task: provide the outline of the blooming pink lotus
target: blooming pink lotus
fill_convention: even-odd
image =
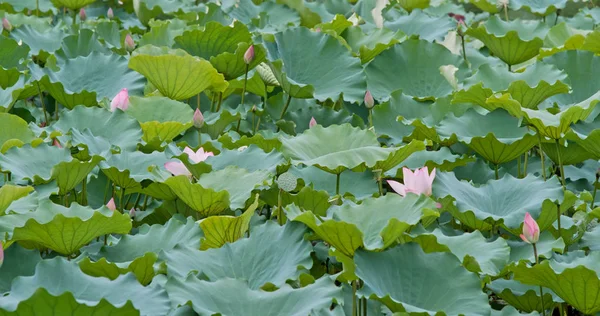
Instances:
[[[111,198],[107,204],[106,205],[107,208],[113,211],[115,211],[117,209],[116,206],[114,199],[115,198]]]
[[[204,124],[204,117],[200,110],[198,109],[196,109],[193,115],[193,123],[195,128],[202,128]]]
[[[311,128],[317,125],[317,122],[314,117],[311,117],[311,119],[309,123],[309,128]]]
[[[432,185],[435,178],[436,171],[435,167],[429,175],[428,167],[419,168],[414,171],[414,173],[408,168],[404,167],[403,169],[404,181],[404,185],[396,181],[390,180],[387,181],[388,183],[394,191],[404,197],[408,193],[413,193],[418,195],[423,194],[431,197],[432,191]]]
[[[128,108],[129,104],[129,98],[128,91],[125,87],[112,99],[111,104],[111,111],[115,111],[118,108],[124,111]]]
[[[252,44],[247,50],[244,55],[243,57],[244,61],[247,65],[251,63],[254,59],[255,56],[254,47]]]
[[[203,148],[199,148],[195,153],[191,148],[187,147],[183,150],[188,156],[190,160],[194,163],[198,163],[205,160],[210,157],[215,155],[211,152],[205,152]],[[191,178],[192,174],[182,162],[168,162],[164,164],[165,168],[175,176],[180,175],[185,175]]]
[[[526,242],[531,244],[535,244],[539,241],[540,229],[537,223],[528,212],[527,212],[524,219],[523,230],[523,234],[520,235],[521,239]]]

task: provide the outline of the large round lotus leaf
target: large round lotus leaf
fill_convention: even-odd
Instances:
[[[9,247],[4,249],[4,255],[5,255],[3,264],[0,268],[0,293],[7,293],[10,289],[11,284],[14,279],[20,276],[29,276],[33,275],[35,271],[35,267],[42,259],[38,250],[32,249],[33,250],[25,249],[18,244],[14,244]],[[1,308],[0,312],[2,312]]]
[[[415,229],[410,232],[414,240],[421,245],[425,252],[439,252],[448,251],[455,255],[463,264],[466,269],[473,272],[485,274],[492,276],[498,276],[509,262],[510,249],[504,239],[499,238],[494,241],[489,241],[482,235],[480,231],[458,235],[447,234],[437,227],[433,232],[420,231]]]
[[[380,136],[384,135],[389,137],[390,144],[401,144],[404,138],[412,134],[415,128],[415,127],[404,123],[398,120],[398,116],[402,116],[403,112],[403,108],[401,107],[392,106],[390,102],[385,102],[374,107],[372,111],[372,119],[375,132]],[[411,98],[407,98],[408,102],[417,102]]]
[[[562,300],[554,293],[548,289],[544,289],[544,305],[542,305],[542,301],[540,295],[539,287],[535,286],[527,285],[521,283],[513,280],[498,279],[491,282],[488,286],[494,293],[511,305],[525,312],[542,311],[542,306],[547,310],[552,308],[556,302],[561,302]]]
[[[203,235],[197,223],[190,216],[186,221],[182,221],[176,218],[172,218],[163,225],[144,225],[139,228],[139,233],[135,235],[126,235],[121,238],[118,243],[102,247],[96,252],[90,253],[90,257],[95,260],[105,258],[110,262],[120,263],[125,262],[130,262],[137,258],[141,257],[148,253],[157,253],[161,251],[168,251],[178,246],[198,249],[200,245],[200,239]],[[92,252],[91,246],[88,251]]]
[[[184,21],[177,19],[170,20],[156,20],[151,23],[151,29],[140,38],[139,42],[139,46],[151,45],[158,46],[162,46],[171,47],[175,44],[174,38],[182,34],[185,30],[186,25]]]
[[[442,312],[449,315],[472,314],[489,314],[490,310],[487,295],[481,291],[481,282],[478,277],[461,266],[460,262],[454,255],[447,253],[434,253],[426,254],[417,243],[410,243],[397,246],[384,252],[376,252],[358,251],[354,258],[357,276],[364,281],[364,287],[359,290],[359,294],[378,299],[394,312],[423,313],[432,315]]]
[[[480,105],[485,106],[485,100],[495,92],[507,92],[525,108],[536,109],[539,104],[546,99],[555,95],[569,93],[569,86],[563,82],[568,82],[566,73],[551,65],[541,63],[537,63],[525,69],[525,71],[516,73],[508,71],[507,67],[500,65],[492,66],[488,64],[482,65],[473,76],[466,79],[464,84],[466,88],[458,93],[454,98],[454,102],[473,102]]]
[[[43,12],[48,12],[54,9],[50,0],[4,0],[3,3],[4,4],[11,6],[14,11],[18,12],[22,12],[27,9],[32,10],[32,11],[36,9],[36,4],[39,4],[39,9]]]
[[[190,302],[195,312],[202,315],[212,315],[216,314],[229,315],[248,315],[279,316],[283,310],[287,316],[304,316],[320,310],[328,310],[333,301],[342,302],[342,296],[341,289],[335,285],[333,280],[326,276],[322,277],[311,284],[304,287],[295,289],[286,284],[276,291],[269,292],[261,290],[252,290],[245,280],[226,278],[213,282],[200,280],[191,274],[185,279],[174,277],[168,280],[165,287],[173,304],[182,305]],[[230,299],[236,297],[235,302]]]
[[[355,57],[335,38],[325,33],[314,33],[304,27],[289,29],[275,35],[276,47],[270,52],[273,57],[281,60],[283,64],[275,63],[271,67],[284,90],[295,97],[306,98],[312,97],[312,93],[307,94],[293,91],[298,90],[304,91],[314,89],[314,98],[322,101],[328,99],[337,100],[341,93],[345,101],[354,102],[362,102],[366,88],[365,78],[362,69],[360,59]]]
[[[72,10],[77,10],[95,2],[97,0],[51,0],[54,5],[58,8],[66,7]]]
[[[219,248],[228,243],[232,243],[244,237],[248,231],[250,224],[250,222],[259,204],[259,195],[257,194],[253,203],[239,216],[221,215],[223,216],[214,216],[204,219],[199,222],[200,227],[205,236],[201,241],[200,250],[206,250],[212,248]]]
[[[363,31],[359,26],[352,26],[348,28],[341,34],[354,52],[358,54],[363,64],[367,63],[386,49],[399,42],[406,37],[404,33],[400,31],[393,32],[386,28],[375,29],[366,34]]]
[[[4,297],[0,304],[0,309],[9,310],[15,310],[20,302],[37,295],[39,289],[43,289],[51,295],[43,295],[56,302],[64,301],[63,293],[70,293],[78,304],[87,305],[89,310],[89,306],[101,306],[105,308],[113,306],[118,307],[127,306],[130,311],[132,305],[140,314],[147,315],[161,314],[166,315],[170,310],[169,298],[164,289],[157,285],[153,285],[145,287],[138,283],[133,274],[121,276],[114,280],[106,278],[94,278],[83,273],[75,262],[69,262],[64,258],[59,257],[51,259],[44,260],[36,266],[35,275],[19,277],[14,280],[12,284],[10,294]],[[127,293],[126,297],[122,293]],[[61,313],[65,311],[61,308]]]
[[[459,65],[461,61],[460,56],[454,55],[441,45],[427,42],[422,40],[409,40],[392,47],[378,55],[366,66],[365,71],[367,78],[368,88],[376,99],[387,98],[394,91],[402,89],[405,94],[415,97],[429,99],[446,96],[453,91],[452,87],[440,72],[440,67],[444,65]]]
[[[88,29],[81,29],[77,34],[71,35],[64,38],[60,49],[54,54],[60,62],[67,59],[75,58],[79,56],[87,56],[94,52],[99,52],[103,54],[109,54],[111,53],[109,49],[101,44],[96,33]]]
[[[129,115],[137,119],[141,126],[143,133],[143,140],[147,142],[157,139],[161,142],[169,142],[186,130],[192,126],[193,111],[187,104],[169,99],[164,97],[155,97],[141,98],[132,96],[130,99],[130,104],[126,112]]]
[[[526,212],[530,212],[535,219],[540,215],[542,204],[545,200],[562,201],[563,195],[561,186],[558,179],[554,177],[545,181],[530,174],[523,179],[519,179],[507,174],[499,180],[493,180],[483,185],[476,187],[465,181],[459,181],[453,173],[445,173],[439,172],[436,177],[433,188],[433,195],[440,197],[453,196],[459,212],[464,213],[473,213],[476,218],[480,220],[502,221],[505,226],[511,229],[516,229],[520,227]]]
[[[406,167],[410,169],[415,169],[427,166],[431,171],[434,167],[442,171],[450,171],[458,167],[467,165],[470,161],[475,161],[475,158],[466,155],[462,156],[451,153],[453,152],[447,147],[442,147],[436,151],[419,151],[414,153],[401,163],[385,173],[385,175],[392,177],[401,178],[402,176],[402,167]]]
[[[260,170],[265,170],[275,174],[277,167],[287,164],[287,162],[281,153],[275,150],[267,153],[255,146],[251,145],[246,149],[242,151],[238,150],[224,150],[217,156],[208,158],[205,162],[212,166],[213,170],[225,169],[229,166],[236,166],[252,172]]]
[[[313,263],[310,254],[313,250],[310,242],[304,240],[305,229],[303,225],[296,223],[282,227],[271,220],[263,225],[253,227],[249,238],[241,239],[233,243],[227,243],[220,248],[203,251],[182,247],[178,247],[165,253],[163,257],[167,265],[167,274],[178,277],[186,277],[190,272],[195,271],[206,276],[210,282],[226,278],[238,279],[247,281],[249,289],[256,290],[271,284],[278,288],[285,284],[287,280],[296,280],[301,273],[311,268]]]
[[[113,155],[106,160],[101,162],[100,167],[105,175],[119,187],[132,190],[139,190],[144,185],[140,184],[145,180],[153,180],[156,178],[152,170],[153,168],[164,169],[164,165],[168,160],[167,156],[161,152],[153,152],[149,154],[145,154],[139,151],[130,152],[126,151],[119,154]],[[164,176],[168,173],[162,172]]]
[[[229,192],[230,208],[234,209],[243,208],[247,201],[251,196],[252,191],[261,186],[270,185],[272,176],[271,173],[265,170],[250,172],[244,169],[233,166],[230,166],[223,169],[214,171],[201,175],[197,183],[203,187],[211,189],[217,192],[224,191]]]
[[[561,143],[557,145],[556,142],[550,142],[546,143],[542,143],[542,148],[549,159],[550,158],[557,166],[559,162],[559,154],[560,156],[560,162],[564,165],[573,165],[582,163],[589,159],[593,159],[595,155],[587,150],[587,149],[580,144],[575,142],[565,142],[563,145],[561,141]]]
[[[63,161],[59,163],[52,168],[52,179],[56,180],[56,183],[59,188],[59,195],[64,195],[74,189],[78,184],[87,179],[88,174],[104,159],[100,156],[92,156],[89,161],[80,161],[76,159],[69,161]]]
[[[26,121],[15,115],[7,113],[0,113],[0,153],[4,153],[8,150],[9,146],[5,147],[3,146],[9,141],[13,142],[17,140],[21,143],[28,143],[32,141],[35,136],[33,132],[29,128]]]
[[[155,276],[154,265],[159,257],[154,253],[148,253],[143,256],[138,258],[127,264],[118,264],[109,262],[104,258],[92,263],[89,257],[79,257],[80,261],[78,261],[80,268],[85,274],[96,277],[105,277],[113,280],[122,275],[130,272],[134,274],[139,282],[143,285],[149,285]]]
[[[569,94],[563,94],[552,97],[552,100],[557,102],[562,106],[566,106],[570,104],[582,102],[597,93],[600,89],[600,82],[592,78],[591,74],[596,73],[600,70],[600,57],[591,52],[574,50],[561,52],[549,57],[544,58],[543,62],[554,65],[565,72],[568,77],[565,83],[568,83],[572,90]]]
[[[19,70],[23,68],[22,63],[28,57],[29,49],[28,45],[19,45],[17,41],[6,37],[0,37],[0,88],[5,89],[14,85],[18,80],[21,73]]]
[[[413,10],[410,15],[402,16],[391,21],[385,22],[385,27],[395,31],[400,30],[409,36],[416,35],[420,38],[432,42],[435,40],[440,41],[444,38],[449,31],[456,28],[456,22],[451,18],[447,16],[437,17],[432,17],[420,10]]]
[[[525,10],[538,15],[546,16],[554,12],[558,9],[564,9],[567,3],[567,0],[514,0],[509,2],[509,8],[512,10],[517,11],[521,9],[525,9]]]
[[[142,24],[147,24],[150,20],[163,14],[174,13],[182,13],[185,11],[191,11],[192,8],[198,8],[197,4],[192,0],[133,0],[133,7],[136,14]]]
[[[75,253],[82,247],[97,237],[110,233],[125,234],[131,230],[131,221],[127,214],[123,214],[111,211],[104,207],[97,210],[74,203],[68,208],[58,205],[46,199],[35,211],[21,214],[14,214],[4,215],[0,230],[2,234],[8,233],[10,240],[31,242],[41,246],[41,249],[48,248],[61,254],[68,255]]]
[[[399,0],[398,2],[401,7],[409,12],[413,11],[415,9],[424,9],[430,6],[430,0]]]
[[[231,53],[235,53],[239,43],[251,43],[252,39],[251,35],[246,26],[238,21],[234,21],[233,27],[221,25],[219,22],[210,22],[205,25],[204,29],[200,30],[190,30],[175,38],[175,48],[180,48],[186,51],[190,54],[208,60],[215,56],[226,52]]]
[[[175,100],[182,100],[190,98],[207,89],[218,91],[223,91],[227,88],[227,83],[224,79],[208,61],[189,55],[185,51],[178,49],[175,50],[164,47],[158,47],[147,45],[136,50],[133,54],[129,62],[129,67],[145,76],[163,95]]]
[[[190,180],[185,176],[174,176],[165,181],[165,182],[177,196],[177,197],[202,216],[207,217],[213,215],[217,215],[223,212],[229,208],[230,202],[228,191],[215,191],[209,188],[204,188],[201,184],[191,183]]]
[[[515,65],[526,61],[534,57],[539,54],[539,50],[543,45],[543,40],[548,30],[546,24],[534,20],[530,21],[516,20],[508,22],[503,21],[495,15],[490,17],[487,21],[476,28],[470,28],[467,32],[467,34],[476,38],[483,42],[492,53],[509,65]]]
[[[382,148],[377,140],[376,136],[373,132],[353,127],[349,124],[333,125],[325,128],[319,125],[307,130],[301,135],[294,137],[284,137],[280,138],[282,145],[281,151],[286,156],[291,158],[293,164],[303,164],[307,166],[315,166],[327,172],[338,174],[347,169],[364,168],[372,167],[379,161],[385,160],[396,148]]]
[[[362,172],[354,172],[350,170],[344,170],[340,175],[340,181],[339,192],[343,195],[351,195],[357,199],[363,199],[372,196],[377,190],[376,174],[369,170]],[[312,185],[314,189],[327,191],[331,196],[336,195],[336,185],[337,177],[316,167],[310,166],[303,168],[293,167],[289,170],[296,176],[303,179],[306,183]]]
[[[130,94],[141,94],[144,86],[144,78],[127,68],[127,58],[114,54],[106,55],[95,51],[87,56],[79,56],[75,58],[66,60],[60,65],[61,69],[55,72],[47,68],[31,67],[32,73],[44,86],[49,93],[61,104],[69,108],[73,108],[78,105],[94,106],[104,98],[111,99],[124,88],[128,89]]]
[[[442,139],[455,138],[467,145],[487,160],[495,164],[499,164],[514,160],[533,147],[539,141],[534,133],[525,127],[520,127],[519,119],[515,118],[503,110],[497,110],[484,115],[479,114],[476,110],[468,110],[464,115],[457,117],[451,115],[441,122],[437,129],[438,133]]]
[[[90,108],[82,106],[78,106],[69,111],[65,110],[60,113],[59,120],[49,128],[60,131],[63,135],[73,129],[83,133],[88,130],[93,136],[102,138],[113,145],[119,146],[122,151],[134,151],[142,136],[142,131],[138,122],[121,111],[110,112],[101,108]],[[110,126],[110,128],[105,127]]]
[[[24,25],[11,31],[10,37],[18,41],[21,41],[29,46],[31,50],[30,53],[37,56],[43,51],[49,53],[53,53],[61,47],[61,40],[68,35],[59,26],[51,28],[44,28],[43,32],[29,25]]]
[[[0,154],[0,169],[11,172],[12,176],[16,179],[21,180],[28,180],[37,184],[49,182],[52,178],[52,171],[53,167],[62,162],[72,160],[69,149],[63,148],[59,148],[54,146],[50,146],[46,144],[42,144],[36,147],[31,147],[31,145],[26,145],[22,147],[14,147],[10,149],[4,154]]]
[[[591,252],[586,256],[583,251],[575,251],[563,256],[554,255],[553,259],[544,261],[536,265],[531,267],[525,262],[521,262],[510,269],[514,274],[515,280],[532,285],[539,285],[550,289],[566,302],[578,310],[585,314],[592,315],[600,311],[600,301],[596,299],[600,290],[600,280],[598,276],[600,273],[600,252]]]

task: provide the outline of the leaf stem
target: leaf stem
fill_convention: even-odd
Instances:
[[[462,34],[462,30],[459,34],[460,38],[461,36],[462,51],[463,57],[466,64],[468,65],[468,62],[466,54],[466,50],[464,34]]]
[[[525,152],[523,168],[523,177],[526,177],[527,175],[528,160],[529,152],[527,152],[529,151]]]
[[[278,196],[278,215],[277,217],[279,225],[281,226],[284,224],[283,222],[282,213],[283,215],[282,208],[282,194],[283,190],[281,189],[279,189]]]
[[[369,128],[372,128],[373,126],[372,111],[372,109],[369,109],[368,112],[368,120]]]
[[[144,199],[143,206],[142,205],[142,210],[145,211],[146,209],[149,197],[147,194]]]
[[[122,186],[121,188],[120,193],[120,200],[121,212],[124,213],[125,203],[124,198],[125,194],[125,190]]]
[[[596,177],[596,179],[593,185],[594,185],[594,189],[593,191],[591,205],[591,209],[594,209],[595,204],[595,200],[597,191],[597,187],[599,183],[600,176],[597,172]]]
[[[499,178],[499,165],[497,164],[495,164],[495,179],[498,180]]]
[[[44,100],[43,99],[43,95],[40,88],[39,82],[37,82],[37,88],[40,99],[41,104],[46,123],[48,124],[49,121],[46,109]]]
[[[543,150],[542,145],[542,137],[540,132],[536,129],[538,136],[539,149],[540,159],[541,157],[542,175],[545,182],[547,178],[546,175],[545,162]]]
[[[376,170],[378,186],[379,194],[379,196],[383,196],[382,178],[382,170]]]
[[[357,286],[356,281],[351,281],[352,285],[353,294],[352,299],[352,316],[357,316],[357,298],[356,294],[357,290]]]
[[[77,14],[76,10],[73,10],[72,17],[73,21],[72,19],[72,26],[76,26],[76,18]]]
[[[504,9],[505,19],[508,23],[509,20],[508,15],[508,4],[504,4]]]
[[[87,175],[82,182],[81,200],[81,205],[85,206],[86,204],[87,206]]]
[[[557,154],[558,161],[560,170],[562,186],[564,191],[566,188],[565,176],[564,172],[564,168],[562,162],[560,151],[559,142],[558,138],[555,143],[556,144]]]
[[[540,293],[541,297],[542,309],[543,316],[545,316],[546,315],[544,299],[544,295],[543,291],[542,286],[539,286]],[[536,265],[539,264],[539,259],[537,250],[536,243],[534,243],[532,244],[534,253],[535,261]]]
[[[290,96],[289,94],[286,102],[282,111],[279,119],[282,120],[288,108],[292,98],[291,94]]]
[[[104,194],[103,204],[106,204],[107,202],[107,198],[108,194],[107,196],[108,191],[111,186],[110,187],[111,181],[109,180],[108,179]]]
[[[202,146],[202,137],[200,129],[197,129],[198,137],[198,145],[201,146]]]
[[[219,95],[218,103],[217,107],[216,112],[219,112],[221,108],[223,97],[223,92],[220,92]]]
[[[38,18],[40,13],[39,4],[39,0],[36,0],[36,15]]]

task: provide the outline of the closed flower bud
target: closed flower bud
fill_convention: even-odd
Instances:
[[[135,48],[135,43],[131,35],[129,34],[127,34],[125,38],[125,47],[127,50],[128,51],[133,51]]]
[[[366,107],[369,109],[373,108],[374,106],[374,100],[372,94],[369,92],[371,91],[366,91],[364,98],[364,102]]]
[[[317,122],[314,117],[311,117],[311,119],[309,123],[309,128],[311,128],[317,125]]]
[[[114,13],[112,8],[109,8],[107,12],[107,17],[108,19],[112,19],[114,17]]]
[[[115,198],[111,198],[107,204],[106,205],[107,208],[113,211],[117,210],[116,209],[116,205],[114,199]]]
[[[128,89],[124,88],[112,99],[110,109],[114,112],[117,108],[122,110],[123,111],[124,111],[128,108],[129,104],[129,100]]]
[[[521,239],[526,242],[531,244],[535,244],[539,241],[540,229],[537,223],[531,216],[527,211],[525,217],[523,225],[523,234],[520,235]]]
[[[9,32],[12,30],[12,25],[8,20],[7,18],[2,18],[2,25],[3,29],[4,29]]]
[[[193,121],[194,127],[199,129],[203,127],[204,123],[204,119],[203,115],[199,109],[196,109],[193,116]]]
[[[81,21],[85,21],[87,18],[87,16],[85,10],[82,8],[81,8],[79,13],[80,19]]]
[[[244,61],[246,64],[250,64],[254,59],[255,55],[254,51],[254,47],[252,44],[247,50],[244,55]]]

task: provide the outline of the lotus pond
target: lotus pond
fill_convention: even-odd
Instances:
[[[266,0],[0,0],[0,271],[0,315],[222,315],[226,316],[425,315],[594,315],[600,312],[600,197],[600,104],[600,9],[591,1],[551,0],[391,0]]]

